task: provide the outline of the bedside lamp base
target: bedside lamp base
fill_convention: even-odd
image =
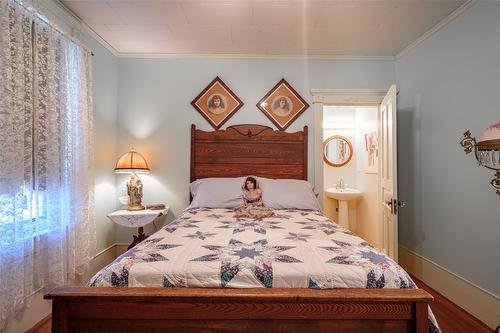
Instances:
[[[145,208],[142,204],[140,205],[136,205],[132,206],[128,205],[127,208],[128,211],[134,211],[145,210]]]
[[[127,210],[132,211],[136,211],[143,210],[146,208],[142,204],[143,188],[143,184],[141,180],[135,173],[131,173],[129,180],[127,184],[127,193],[129,197],[128,203]]]

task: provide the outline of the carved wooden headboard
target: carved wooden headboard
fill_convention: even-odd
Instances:
[[[193,123],[191,130],[191,159],[190,182],[200,178],[215,177],[234,177],[252,175],[270,178],[291,179],[300,179],[307,180],[307,145],[308,129],[305,125],[303,131],[292,133],[274,130],[267,126],[247,124],[231,126],[224,130],[217,130],[208,132],[197,129]]]

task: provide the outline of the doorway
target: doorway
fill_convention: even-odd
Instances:
[[[376,90],[312,90],[315,121],[314,136],[315,186],[326,215],[330,216],[336,224],[340,221],[370,243],[384,252],[396,261],[398,256],[397,249],[398,240],[397,233],[398,210],[397,189],[396,88],[393,84],[388,91]],[[354,162],[350,161],[351,167],[332,173],[331,166],[324,159],[325,146],[324,142],[335,133],[351,142]],[[354,205],[349,206],[343,193],[339,201],[338,194],[332,195],[329,189],[350,183],[354,187],[359,185],[368,192],[366,198],[361,198],[361,205],[360,220]],[[366,155],[361,152],[370,150],[376,136],[378,147],[378,164],[370,170],[364,166]],[[349,145],[336,140],[332,143],[341,155]],[[324,114],[330,110],[342,110],[337,117],[330,118]],[[352,216],[346,224],[346,212]],[[330,202],[333,196],[336,203]],[[341,135],[343,130],[347,137]],[[343,173],[346,180],[341,178]]]
[[[323,186],[325,193],[323,200],[323,206],[325,215],[340,224],[348,228],[374,246],[381,248],[379,237],[378,223],[373,223],[373,219],[379,214],[378,198],[379,190],[378,157],[378,133],[379,127],[378,118],[379,106],[325,105],[323,109],[323,136],[324,140],[323,159],[325,163],[323,170]],[[330,191],[339,191],[342,195],[343,189],[354,194],[344,195],[341,200]]]

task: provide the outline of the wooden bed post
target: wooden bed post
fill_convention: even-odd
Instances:
[[[304,165],[303,169],[304,171],[303,179],[306,180],[308,179],[308,126],[306,125],[303,130],[304,140],[303,156],[304,162],[303,161]]]
[[[195,145],[196,139],[195,141],[196,131],[196,126],[197,125],[193,124],[191,126],[191,142],[190,171],[190,182],[193,182],[195,179],[194,173],[195,157]]]
[[[428,302],[421,302],[417,301],[415,304],[416,309],[415,310],[416,332],[417,333],[428,333],[428,315],[429,317],[428,308]]]
[[[68,320],[67,313],[66,300],[62,298],[56,298],[52,300],[52,333],[65,333],[69,332],[68,329]]]

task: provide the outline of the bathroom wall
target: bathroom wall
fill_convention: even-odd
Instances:
[[[346,137],[354,146],[355,138],[355,109],[348,107],[325,106],[323,113],[323,127],[324,125],[323,136],[324,140],[333,135],[338,135]],[[354,150],[352,159],[348,164],[337,168],[329,166],[325,163],[324,174],[324,180],[325,188],[334,186],[341,177],[347,186],[353,186],[356,182],[356,161],[357,157],[356,150]]]
[[[323,109],[323,138],[325,140],[334,135],[338,135],[346,137],[354,146],[355,138],[355,109],[348,107],[326,106]],[[356,149],[354,149],[351,161],[345,165],[340,167],[333,167],[324,162],[323,175],[324,189],[333,187],[342,179],[346,187],[355,187],[356,183],[356,157],[357,159]],[[337,203],[334,199],[329,198],[325,195],[323,198],[323,206],[325,215],[335,221],[338,221],[338,215],[336,211]],[[355,211],[348,215],[355,226]]]
[[[349,139],[353,145],[353,158],[349,163],[341,167],[332,167],[324,162],[324,188],[334,187],[342,177],[347,187],[353,187],[363,192],[363,196],[355,202],[349,202],[349,228],[371,244],[380,247],[378,201],[378,173],[367,173],[365,169],[366,158],[365,143],[365,134],[374,131],[378,131],[378,108],[368,107],[353,107],[325,106],[323,111],[324,127],[323,131],[325,140],[332,135],[340,135]],[[325,196],[323,202],[324,211],[326,215],[338,222],[337,201]]]
[[[357,155],[356,164],[356,188],[363,192],[363,196],[357,200],[356,219],[356,228],[355,232],[371,244],[380,248],[381,244],[379,229],[379,192],[378,173],[367,173],[368,169],[366,168],[367,160],[367,154],[365,140],[365,134],[378,130],[378,108],[356,108],[355,117],[355,140],[354,144]],[[375,163],[379,162],[376,159]]]

